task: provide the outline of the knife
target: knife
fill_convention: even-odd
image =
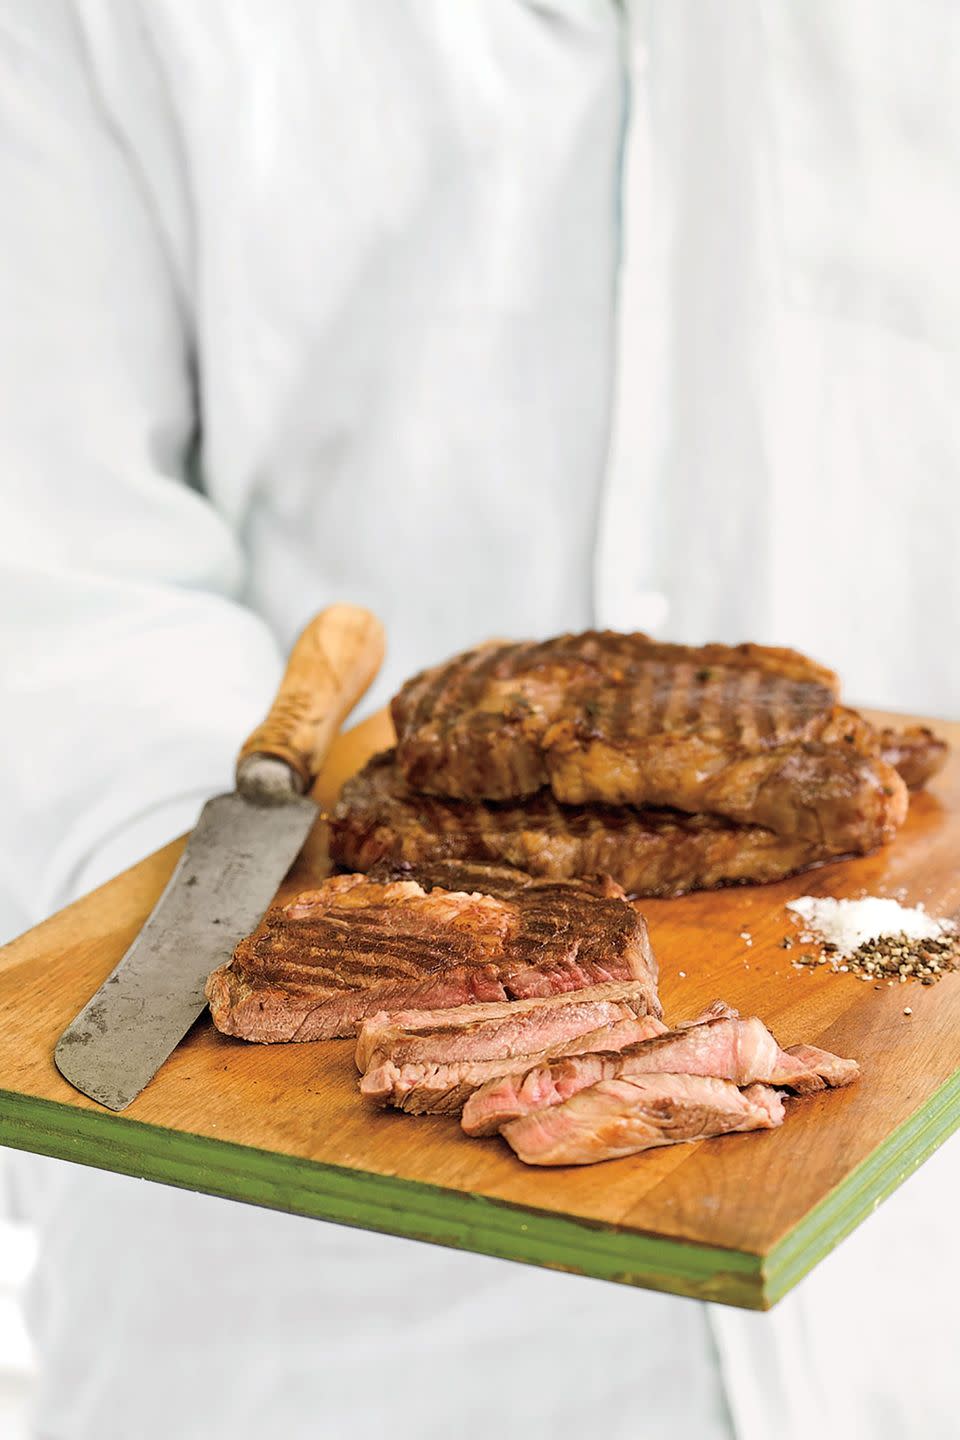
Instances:
[[[380,621],[365,609],[338,603],[317,614],[297,640],[269,715],[241,747],[236,770],[236,791],[208,800],[169,882],[140,933],[114,971],[58,1039],[54,1059],[62,1075],[77,1089],[115,1112],[125,1109],[149,1082],[206,1006],[203,987],[210,972],[229,959],[237,943],[256,927],[319,815],[318,807],[307,794],[346,715],[366,691],[382,663],[385,639]]]

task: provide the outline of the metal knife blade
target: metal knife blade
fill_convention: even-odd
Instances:
[[[229,959],[237,943],[257,926],[319,813],[314,801],[294,794],[281,801],[255,801],[238,792],[208,800],[174,873],[144,927],[114,971],[61,1036],[55,1051],[56,1066],[71,1084],[109,1109],[121,1111],[136,1097],[175,1048],[205,1007],[204,986],[210,972]]]
[[[60,1073],[79,1090],[112,1110],[123,1110],[143,1089],[205,1008],[204,986],[211,971],[229,960],[237,943],[256,927],[319,813],[316,804],[305,796],[318,776],[342,721],[371,684],[384,655],[384,627],[370,611],[348,604],[333,604],[309,621],[294,646],[269,713],[242,745],[237,764],[237,792],[210,799],[165,890],[142,931],[118,966],[61,1036],[54,1053]]]

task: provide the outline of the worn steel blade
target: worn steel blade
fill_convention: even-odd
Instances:
[[[117,967],[61,1036],[54,1054],[59,1071],[75,1087],[111,1110],[122,1110],[141,1092],[206,1006],[203,987],[210,972],[228,960],[237,942],[256,927],[319,813],[314,802],[294,795],[280,803],[256,803],[236,793],[213,798],[206,804],[179,863],[146,924]]]

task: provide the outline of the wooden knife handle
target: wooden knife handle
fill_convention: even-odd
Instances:
[[[382,663],[385,646],[383,626],[370,611],[347,604],[334,604],[321,612],[304,628],[293,649],[270,713],[241,747],[237,765],[237,785],[243,792],[267,798],[291,787],[302,794],[309,790],[343,721],[369,687]],[[286,776],[277,761],[289,768]]]

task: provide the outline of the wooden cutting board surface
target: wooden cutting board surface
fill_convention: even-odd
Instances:
[[[931,723],[953,743],[953,759],[928,792],[914,797],[906,825],[894,845],[869,858],[825,867],[777,885],[741,888],[643,904],[661,969],[661,992],[668,1020],[688,1019],[717,997],[767,1021],[785,1046],[805,1039],[862,1062],[862,1081],[849,1089],[791,1102],[782,1129],[677,1147],[591,1167],[545,1170],[526,1169],[499,1139],[467,1140],[452,1119],[371,1112],[358,1099],[351,1041],[256,1047],[218,1035],[205,1015],[147,1090],[120,1116],[106,1111],[72,1089],[56,1071],[51,1054],[62,1029],[115,965],[151,910],[180,852],[174,843],[0,950],[0,1143],[316,1217],[630,1283],[756,1308],[771,1306],[960,1125],[960,974],[927,988],[911,983],[878,989],[851,976],[797,968],[779,942],[795,929],[783,906],[797,895],[893,894],[943,917],[960,912],[960,725]],[[382,713],[339,738],[318,789],[330,805],[344,779],[392,737]],[[285,883],[283,894],[316,883],[326,871],[325,834],[321,823]]]

